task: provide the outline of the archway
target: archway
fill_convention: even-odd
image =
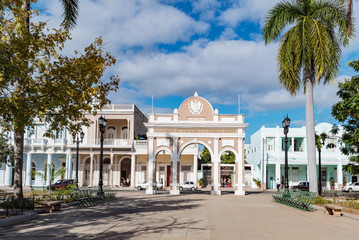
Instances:
[[[236,155],[233,151],[233,150],[224,149],[221,154],[220,161],[221,159],[220,172],[221,190],[233,190],[233,189],[236,184],[236,180],[235,175],[236,177],[235,171],[236,173],[235,165],[236,159]]]
[[[126,158],[121,161],[121,185],[126,186],[130,186],[130,182],[129,181],[131,178],[130,173],[131,175],[131,159],[127,158]]]

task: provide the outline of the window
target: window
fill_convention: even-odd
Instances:
[[[56,131],[55,132],[55,139],[62,139],[63,132],[61,128],[60,130]]]
[[[107,129],[107,139],[115,139],[116,137],[116,127],[114,126],[108,126]]]
[[[191,171],[191,166],[183,166],[181,167],[182,171]]]
[[[292,167],[292,182],[298,182],[299,180],[299,168],[297,167]]]
[[[159,171],[165,171],[165,167],[161,166],[160,168],[159,166]]]
[[[288,143],[287,148],[288,146],[288,151],[291,151],[292,140],[293,139],[288,137]],[[285,151],[285,138],[281,138],[282,140],[282,151]]]
[[[304,138],[294,138],[294,151],[299,152],[303,152],[303,144]]]
[[[121,129],[121,139],[127,139],[128,131],[128,127],[127,126],[123,126]]]
[[[141,166],[141,171],[146,171],[147,167],[145,166]]]
[[[33,161],[31,164],[31,180],[34,181],[36,176],[36,165]]]
[[[267,137],[266,140],[267,151],[275,151],[275,137]]]

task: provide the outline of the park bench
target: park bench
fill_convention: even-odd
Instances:
[[[325,213],[330,215],[337,216],[341,216],[341,212],[343,208],[340,206],[333,205],[329,204],[325,204],[324,206],[325,210]]]
[[[55,211],[60,211],[61,209],[61,203],[63,202],[59,201],[50,201],[52,202],[48,202],[40,203],[40,205],[42,205],[45,209],[45,211],[49,213],[53,213]]]

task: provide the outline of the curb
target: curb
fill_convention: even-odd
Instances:
[[[357,215],[344,212],[342,212],[342,216],[350,218],[355,220],[359,220],[359,216]],[[313,205],[312,208],[313,210],[320,211],[324,212],[325,211],[324,207],[319,206],[315,205]]]
[[[8,218],[0,219],[0,227],[4,227],[21,223],[27,221],[35,219],[37,219],[39,216],[37,212],[33,212],[29,213],[25,213],[25,214],[12,217]]]

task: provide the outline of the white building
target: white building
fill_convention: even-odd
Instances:
[[[114,187],[121,186],[122,180],[128,178],[132,187],[146,180],[152,186],[154,182],[163,182],[164,186],[169,188],[171,194],[179,194],[179,185],[190,180],[197,182],[198,178],[198,143],[210,150],[212,162],[210,181],[212,194],[221,194],[220,172],[222,168],[220,160],[220,155],[231,150],[237,158],[232,168],[232,184],[237,195],[244,195],[244,132],[247,125],[244,121],[244,115],[227,115],[219,114],[217,109],[213,109],[210,103],[196,94],[192,97],[186,99],[178,109],[174,109],[173,114],[149,114],[149,121],[135,105],[107,105],[101,110],[101,114],[107,119],[107,123],[104,135],[103,166],[103,184]],[[75,179],[76,145],[73,141],[72,136],[65,130],[56,133],[55,139],[44,138],[43,135],[47,128],[46,124],[38,122],[34,129],[27,131],[25,135],[23,183],[27,187],[41,187],[47,184],[40,175],[31,174],[35,172],[47,175],[47,166],[54,165],[57,170],[61,167],[66,167],[66,173],[57,179]],[[79,186],[97,186],[99,181],[100,143],[100,133],[98,125],[98,117],[88,113],[86,117],[94,122],[90,127],[82,129],[85,135],[83,142],[79,146],[79,169],[78,174]],[[0,186],[13,186],[13,167],[3,164],[0,170]],[[157,192],[150,186],[146,193],[153,194]]]
[[[253,177],[261,180],[265,187],[272,189],[276,188],[276,180],[278,177],[283,185],[284,181],[284,137],[283,128],[278,127],[274,128],[267,128],[263,126],[250,137],[250,144],[246,145],[246,161],[253,166]],[[335,148],[328,148],[324,146],[321,150],[321,165],[322,185],[323,189],[330,189],[329,181],[332,177],[335,181],[335,189],[341,189],[343,185],[343,180],[347,182],[357,182],[357,176],[352,176],[342,170],[342,167],[348,163],[348,157],[342,154],[340,150],[340,138],[342,133],[341,128],[337,136],[330,135],[332,125],[328,123],[320,123],[315,128],[316,134],[326,133],[330,136],[326,141],[325,146],[329,143],[334,143]],[[290,127],[288,134],[288,164],[289,186],[297,185],[299,181],[308,181],[307,162],[306,127],[296,128]],[[318,163],[318,151],[317,153],[317,165]]]

